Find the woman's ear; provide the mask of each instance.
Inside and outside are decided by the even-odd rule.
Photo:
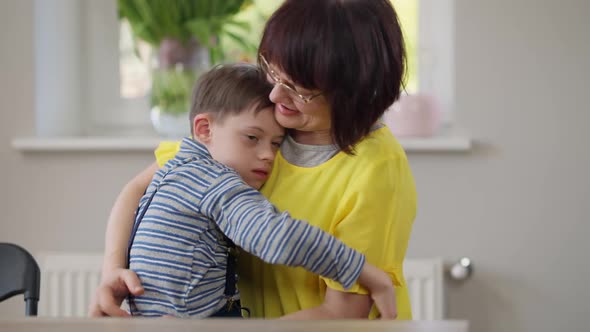
[[[192,123],[193,139],[197,140],[202,143],[207,144],[211,139],[211,124],[212,119],[209,114],[203,113],[204,114],[199,114],[195,116]]]

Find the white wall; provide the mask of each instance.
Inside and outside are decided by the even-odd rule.
[[[448,313],[451,318],[470,319],[473,331],[587,331],[590,267],[584,252],[590,252],[590,245],[582,241],[590,232],[588,217],[590,213],[590,150],[587,145],[590,110],[587,101],[590,94],[590,37],[590,0],[526,0],[480,1],[456,0],[456,62],[457,120],[478,142],[470,154],[411,154],[410,159],[418,185],[419,211],[409,250],[410,257],[442,256],[450,261],[462,255],[470,256],[475,264],[475,275],[467,283],[448,285]],[[152,160],[150,153],[21,153],[11,149],[9,143],[12,137],[32,134],[34,125],[33,74],[32,0],[1,0],[0,5],[0,182],[0,241],[19,242],[34,252],[42,250],[101,250],[106,216],[118,191],[128,178]],[[18,299],[0,305],[0,317],[22,313],[22,301]]]

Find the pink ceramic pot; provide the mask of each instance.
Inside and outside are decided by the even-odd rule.
[[[436,98],[430,95],[414,94],[404,95],[385,112],[383,118],[385,123],[396,137],[429,137],[437,134],[440,127],[440,122],[441,114],[440,105]]]

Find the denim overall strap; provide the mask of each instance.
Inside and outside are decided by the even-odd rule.
[[[129,269],[130,265],[130,257],[131,247],[133,243],[134,239],[140,223],[144,216],[148,208],[156,193],[158,188],[156,188],[149,198],[141,212],[135,223],[130,236],[128,244],[126,262],[126,268]],[[128,302],[129,306],[130,312],[132,311],[132,306],[133,300],[132,295],[133,294],[129,293],[126,298]],[[140,213],[138,206],[136,214]]]
[[[139,216],[134,224],[128,243],[127,254],[127,258],[126,267],[129,268],[130,266],[130,254],[131,248],[139,226],[145,214],[155,195],[158,189],[159,188],[156,188],[149,198],[141,212],[139,210],[139,206],[136,213],[140,215]]]
[[[235,245],[228,237],[224,235],[224,239],[228,246],[227,255],[227,260],[225,280],[225,286],[224,295],[227,303],[219,310],[210,317],[240,318],[242,317],[241,311],[245,310],[249,317],[249,310],[242,307],[239,299],[237,300],[234,299],[237,289],[236,285],[237,283],[237,257],[238,251]]]
[[[237,249],[234,243],[228,238],[224,234],[224,238],[228,245],[227,253],[228,253],[226,269],[225,288],[224,294],[228,300],[232,298],[236,294],[237,272]]]

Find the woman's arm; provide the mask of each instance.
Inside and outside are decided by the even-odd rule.
[[[319,306],[292,313],[282,317],[281,319],[304,320],[342,319],[367,319],[372,305],[372,301],[369,295],[342,292],[328,288],[326,291],[324,302]]]
[[[366,319],[369,315],[373,303],[376,304],[381,314],[381,319],[395,319],[397,315],[396,295],[390,278],[384,273],[376,267],[367,262],[358,280],[359,283],[364,285],[371,293],[368,295],[340,291],[329,288],[326,289],[326,294],[323,303],[316,307],[296,312],[282,317],[284,319]]]
[[[136,211],[140,200],[151,181],[158,168],[156,161],[126,184],[118,196],[111,211],[107,225],[105,237],[105,250],[102,270],[104,278],[105,272],[126,266],[126,255],[128,242],[133,226]]]
[[[96,292],[89,309],[89,315],[94,317],[107,316],[127,316],[130,314],[119,308],[123,300],[129,293],[139,295],[144,292],[137,275],[132,271],[126,269],[126,258],[127,246],[133,225],[135,212],[142,196],[158,168],[157,163],[153,163],[130,181],[125,186],[117,198],[109,216],[105,238],[105,250],[103,262],[101,282]]]

